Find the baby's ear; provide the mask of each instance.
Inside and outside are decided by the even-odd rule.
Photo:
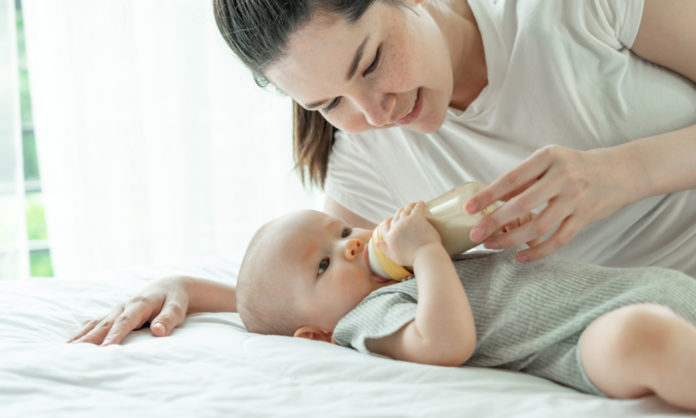
[[[324,330],[318,327],[312,326],[303,326],[294,332],[294,337],[306,338],[312,340],[322,341],[332,343],[332,332]]]

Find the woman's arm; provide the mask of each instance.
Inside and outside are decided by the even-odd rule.
[[[557,146],[549,146],[538,151],[517,167],[487,186],[467,203],[467,209],[471,214],[497,200],[508,201],[498,210],[485,218],[472,230],[471,237],[475,242],[485,241],[488,248],[511,248],[555,230],[551,236],[537,245],[519,252],[516,258],[520,261],[533,261],[544,257],[558,250],[568,242],[584,227],[608,216],[630,204],[650,196],[696,188],[696,124],[675,131],[640,139],[618,146],[586,151],[579,151]],[[632,50],[643,58],[672,70],[696,82],[696,6],[696,2],[691,0],[646,0],[640,27]],[[535,220],[509,233],[491,237],[503,225],[545,203],[549,204]]]
[[[676,72],[696,83],[696,6],[694,0],[645,0],[641,23],[631,51],[647,60]],[[648,175],[645,179],[647,183],[642,197],[696,188],[696,124],[686,128],[632,142],[622,146],[628,155],[634,157]]]
[[[476,333],[473,317],[466,293],[459,279],[451,259],[441,243],[440,238],[436,231],[423,215],[425,204],[420,202],[400,210],[390,222],[385,225],[384,237],[386,242],[383,249],[389,257],[400,264],[413,266],[419,294],[415,319],[390,336],[376,340],[367,340],[366,345],[371,351],[400,360],[439,365],[457,366],[466,362],[472,356],[476,343]]]
[[[636,38],[631,50],[645,59],[670,69],[696,82],[696,28],[693,24],[696,20],[696,3],[692,0],[645,0],[642,18]]]
[[[213,281],[182,276],[174,276],[158,280],[149,285],[125,303],[119,304],[103,317],[89,321],[68,341],[78,343],[85,342],[104,345],[120,344],[129,333],[141,327],[149,320],[151,332],[158,337],[169,335],[175,327],[182,323],[187,313],[206,312],[236,312],[236,295],[234,287]]]

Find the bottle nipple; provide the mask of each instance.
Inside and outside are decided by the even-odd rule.
[[[383,240],[381,229],[384,222],[382,222],[374,229],[371,237],[368,243],[368,259],[370,267],[375,274],[384,278],[399,281],[404,279],[413,275],[414,274],[402,266],[396,263],[385,255],[381,249],[377,247],[376,243],[384,241]]]

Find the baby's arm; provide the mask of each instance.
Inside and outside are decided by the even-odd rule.
[[[86,342],[103,345],[118,344],[132,331],[138,329],[149,321],[151,332],[158,337],[169,335],[175,327],[182,323],[187,313],[206,312],[236,312],[236,295],[234,287],[213,281],[182,276],[175,276],[159,279],[146,287],[127,302],[119,304],[103,317],[88,322],[67,342]]]
[[[474,320],[465,290],[460,281],[450,257],[442,245],[438,233],[423,216],[425,206],[423,202],[417,202],[409,205],[399,211],[391,221],[386,224],[384,251],[395,261],[403,265],[413,265],[419,296],[415,319],[390,336],[375,340],[369,340],[365,343],[371,351],[401,360],[431,364],[458,366],[467,361],[473,353],[476,343],[476,334]]]

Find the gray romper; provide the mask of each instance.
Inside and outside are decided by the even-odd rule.
[[[476,325],[477,343],[474,354],[464,365],[470,366],[500,368],[519,371],[542,377],[587,393],[605,395],[589,381],[581,366],[578,347],[581,334],[592,321],[603,314],[629,304],[651,302],[667,306],[692,323],[696,325],[696,280],[680,272],[661,268],[609,268],[583,264],[554,256],[532,263],[519,263],[514,260],[514,249],[496,253],[471,253],[455,257],[455,267],[468,296]],[[375,290],[355,308],[339,321],[333,335],[340,345],[352,347],[362,352],[368,352],[364,341],[389,336],[415,318],[418,295],[416,280],[407,280]]]

